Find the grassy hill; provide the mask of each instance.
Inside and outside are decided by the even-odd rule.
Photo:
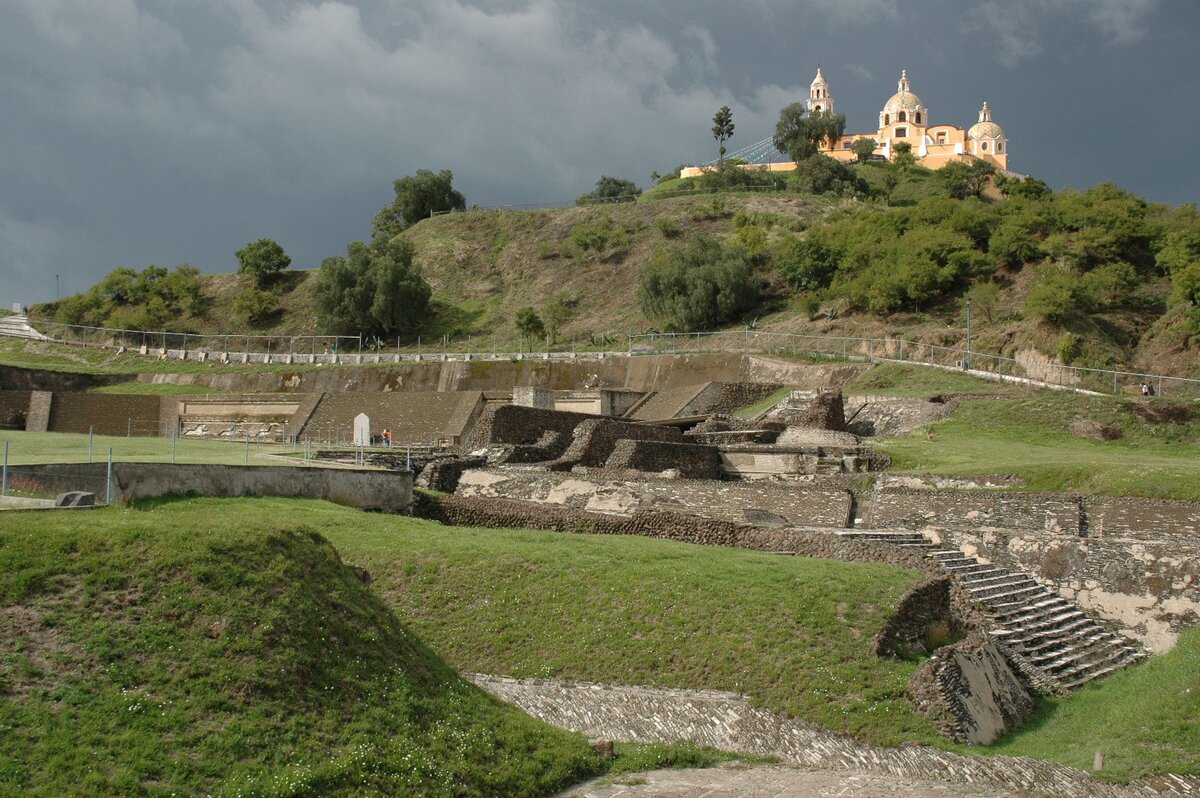
[[[1118,366],[1186,375],[1200,373],[1200,350],[1190,342],[1196,314],[1190,302],[1172,299],[1171,263],[1183,262],[1200,243],[1200,224],[1184,210],[1154,206],[1108,185],[1087,192],[1007,199],[991,188],[980,198],[954,200],[938,175],[919,168],[899,175],[884,164],[856,167],[869,200],[800,193],[796,190],[699,192],[695,181],[670,180],[633,202],[536,211],[473,211],[425,219],[401,234],[414,245],[416,261],[433,289],[434,320],[404,341],[473,338],[477,348],[515,349],[521,340],[513,322],[522,307],[543,311],[555,299],[570,310],[558,336],[560,348],[606,334],[621,336],[662,326],[641,311],[637,277],[649,261],[697,235],[710,236],[748,250],[765,287],[760,303],[733,327],[755,319],[763,330],[869,336],[900,335],[931,344],[962,345],[965,337],[964,293],[972,284],[995,283],[995,295],[977,299],[973,321],[974,347],[1006,356],[1029,350],[1079,365]],[[292,270],[272,287],[279,309],[254,331],[234,307],[242,284],[236,275],[201,276],[200,299],[182,305],[173,324],[181,331],[214,333],[263,332],[284,336],[318,332],[312,302],[316,271]],[[813,276],[789,261],[796,240],[814,240],[830,248],[830,272]],[[36,319],[62,318],[72,298],[34,308]],[[1032,294],[1059,305],[1059,310],[1030,311]],[[129,308],[120,308],[119,318],[137,317]]]
[[[185,795],[260,796],[381,794],[427,796],[546,795],[601,766],[583,739],[552,729],[496,701],[464,682],[363,583],[308,521],[304,504],[271,506],[205,502],[161,503],[77,514],[0,512],[0,795]]]

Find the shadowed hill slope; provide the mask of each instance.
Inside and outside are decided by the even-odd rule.
[[[583,739],[553,730],[488,697],[460,679],[411,633],[323,538],[309,528],[250,514],[232,524],[212,521],[216,506],[165,502],[81,514],[0,513],[0,795],[393,795],[438,796],[546,795],[599,766]]]

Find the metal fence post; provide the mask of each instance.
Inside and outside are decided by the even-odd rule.
[[[109,446],[107,460],[106,477],[105,500],[105,504],[111,504],[112,498],[112,483],[113,461],[113,449]]]
[[[7,495],[7,480],[8,464],[9,442],[5,440],[4,445],[3,459],[2,476],[0,476],[0,496],[4,496]]]
[[[171,461],[174,465],[176,462],[177,445],[178,435],[177,431],[173,430],[172,435],[172,440]]]
[[[89,425],[88,442],[88,460],[89,464],[94,462],[93,453],[94,450],[93,445],[93,435],[94,427]]]

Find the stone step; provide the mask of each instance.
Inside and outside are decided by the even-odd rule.
[[[1028,650],[1032,650],[1043,647],[1069,636],[1076,636],[1087,633],[1095,625],[1087,617],[1057,624],[1049,624],[1039,629],[1024,627],[1012,629],[1014,645]]]
[[[977,576],[973,574],[963,580],[969,589],[984,588],[1008,584],[1016,584],[1020,583],[1037,584],[1031,577],[1021,574],[1014,574],[1009,571],[998,575]]]
[[[972,576],[977,576],[996,575],[1008,572],[995,566],[976,563],[968,565],[959,565],[943,566],[943,569],[961,578],[966,578]]]
[[[1081,617],[1084,613],[1065,599],[1057,596],[1052,596],[1042,600],[1018,604],[1011,610],[1000,611],[995,608],[993,614],[1000,621],[1006,623],[1020,623],[1037,620],[1045,617],[1066,611],[1078,613]]]
[[[972,592],[973,597],[987,604],[995,603],[1001,605],[1006,604],[1014,600],[1024,600],[1045,593],[1045,589],[1035,583],[1026,587],[1009,590],[1000,589],[1001,592],[991,592],[985,589],[979,593]]]

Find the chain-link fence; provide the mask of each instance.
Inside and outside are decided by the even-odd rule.
[[[1011,358],[967,349],[914,342],[901,338],[877,338],[811,335],[746,330],[710,333],[651,333],[628,336],[628,352],[632,355],[700,353],[705,352],[745,352],[842,360],[895,361],[962,371],[980,378],[1121,395],[1143,393],[1200,399],[1200,379],[1122,370],[1099,369],[1056,364],[1044,358]]]
[[[415,348],[399,339],[323,336],[288,337],[152,333],[63,325],[39,324],[48,331],[58,330],[59,339],[90,346],[136,346],[136,351],[173,359],[255,364],[331,364],[360,365],[417,362],[536,359],[561,360],[585,354],[603,356],[719,352],[776,354],[852,360],[889,360],[965,371],[982,378],[1112,394],[1143,393],[1200,398],[1200,379],[1125,370],[1101,369],[1057,364],[1042,356],[1008,357],[962,348],[915,342],[897,337],[880,338],[767,332],[750,329],[715,332],[621,334],[610,332],[565,338],[556,345],[548,341],[529,342],[515,352],[500,350],[496,336],[418,337]],[[140,340],[156,341],[156,348],[146,348]]]

